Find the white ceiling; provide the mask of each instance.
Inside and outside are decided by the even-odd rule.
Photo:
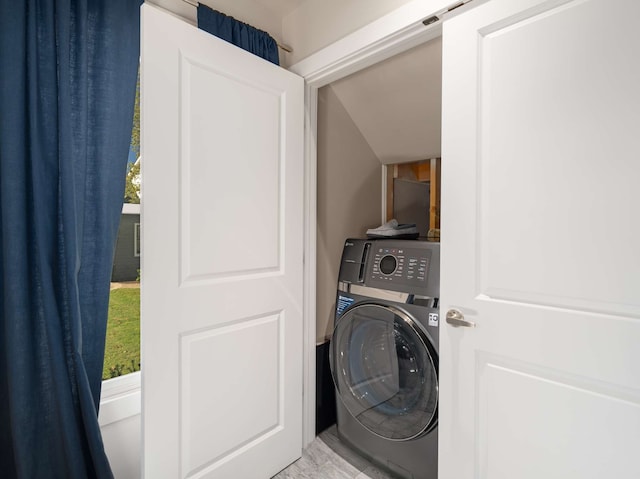
[[[441,38],[433,40],[331,84],[334,91],[374,152],[383,164],[414,161],[441,156],[440,141],[441,131],[442,47]]]
[[[306,0],[253,0],[257,3],[261,4],[275,13],[281,18],[285,16],[289,13],[295,9]]]

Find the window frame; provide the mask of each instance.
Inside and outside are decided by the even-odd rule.
[[[106,426],[139,414],[141,413],[141,371],[131,373],[102,381],[102,390],[101,394],[99,415],[98,419],[100,427]]]

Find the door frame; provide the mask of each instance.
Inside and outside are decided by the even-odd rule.
[[[289,70],[303,77],[305,81],[304,185],[304,205],[305,221],[304,228],[303,323],[303,449],[315,439],[315,412],[316,390],[315,386],[316,364],[316,277],[317,193],[317,110],[318,90],[333,82],[442,35],[442,20],[459,14],[489,0],[414,0],[291,66]],[[427,25],[422,22],[434,16],[440,20]]]

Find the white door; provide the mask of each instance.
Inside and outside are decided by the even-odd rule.
[[[578,0],[572,1],[492,0],[446,23],[443,28],[442,299],[443,314],[454,308],[477,327],[455,327],[443,321],[440,344],[440,479],[604,479],[636,479],[640,477],[640,109],[640,3],[635,0]]]
[[[142,321],[143,469],[145,478],[269,478],[302,454],[302,424],[303,120],[303,79],[193,27],[159,9],[144,4],[142,26],[142,118],[143,232]]]

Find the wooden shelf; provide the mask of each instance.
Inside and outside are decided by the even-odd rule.
[[[438,234],[440,229],[441,171],[441,158],[434,158],[416,162],[388,165],[387,167],[386,190],[387,201],[386,202],[386,221],[392,220],[394,213],[394,179],[401,179],[429,184],[429,230],[438,230]]]

